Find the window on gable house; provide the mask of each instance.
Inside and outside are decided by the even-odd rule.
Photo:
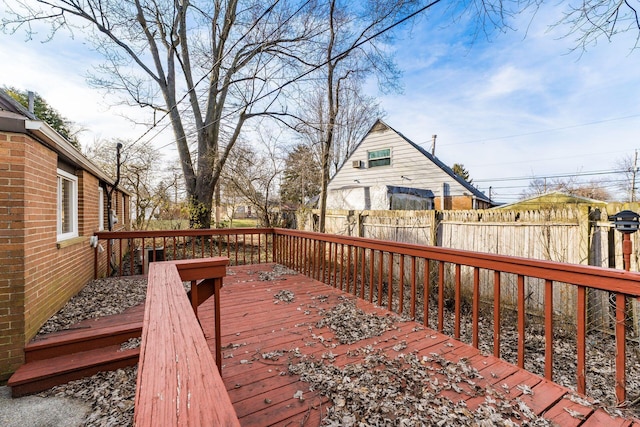
[[[388,149],[384,149],[373,151],[368,151],[368,166],[369,168],[381,166],[387,166],[391,164],[390,148],[386,148]]]
[[[57,174],[57,194],[58,198],[57,205],[57,240],[60,241],[78,236],[78,181],[77,177],[62,170],[58,169]]]

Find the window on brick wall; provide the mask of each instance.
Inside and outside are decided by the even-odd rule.
[[[98,187],[98,230],[103,232],[104,228],[104,191],[102,187]]]
[[[59,169],[57,171],[57,194],[58,198],[57,205],[57,240],[60,241],[78,236],[78,180],[76,176]]]

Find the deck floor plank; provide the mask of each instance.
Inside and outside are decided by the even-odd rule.
[[[441,357],[453,363],[464,362],[477,369],[481,376],[476,383],[480,390],[492,389],[511,398],[520,398],[534,411],[563,426],[619,426],[640,425],[638,421],[612,417],[602,409],[594,410],[571,401],[565,397],[570,391],[537,375],[528,372],[491,355],[484,355],[470,345],[455,340],[418,323],[404,320],[393,323],[395,327],[380,335],[351,344],[340,344],[328,327],[318,328],[317,323],[322,317],[321,310],[327,310],[346,299],[356,302],[356,306],[368,313],[390,315],[385,309],[299,274],[274,275],[273,264],[230,267],[221,290],[222,378],[242,426],[288,426],[293,425],[318,426],[330,405],[329,399],[309,390],[309,385],[287,371],[289,363],[297,360],[288,352],[296,349],[305,356],[318,359],[329,352],[334,355],[333,364],[340,367],[359,362],[364,355],[355,351],[369,345],[391,357],[412,352],[419,357]],[[145,307],[141,305],[128,309],[120,315],[82,322],[77,328],[107,327],[119,324],[141,322]],[[215,354],[214,326],[215,302],[212,297],[197,309],[210,351]],[[485,401],[485,396],[464,384],[462,394],[449,390],[442,394],[453,400],[464,400],[472,411]],[[283,290],[293,291],[295,298],[292,302],[276,301],[274,295]],[[303,391],[304,400],[293,398],[297,391]],[[276,357],[266,354],[281,350],[282,356]]]
[[[308,391],[308,385],[287,372],[290,358],[286,351],[296,349],[306,356],[318,358],[330,351],[335,357],[332,364],[341,367],[359,360],[352,352],[369,344],[394,358],[400,353],[416,352],[419,357],[435,354],[455,363],[463,360],[477,369],[482,377],[476,383],[483,388],[490,387],[512,398],[521,398],[536,413],[545,414],[561,425],[577,425],[584,420],[573,418],[565,408],[578,412],[595,425],[625,425],[620,418],[611,423],[611,417],[603,411],[595,411],[562,398],[570,391],[491,355],[483,355],[470,345],[460,342],[414,322],[395,322],[396,328],[374,337],[351,344],[339,344],[328,329],[315,326],[321,318],[320,309],[329,309],[345,298],[353,300],[353,296],[302,275],[284,275],[271,280],[259,280],[259,272],[270,272],[273,264],[262,264],[258,266],[236,266],[229,270],[234,272],[226,277],[221,296],[223,363],[223,379],[242,424],[247,426],[292,425],[305,421],[305,426],[318,426],[329,405],[328,399]],[[199,309],[200,316],[210,348],[214,349],[213,336],[213,302],[208,300]],[[484,402],[485,398],[464,386],[463,390],[469,394],[459,394],[451,390],[445,392],[450,399],[465,400],[472,409]],[[389,315],[385,309],[357,299],[356,306],[366,312]],[[295,297],[292,302],[274,302],[274,295],[283,290],[294,292]],[[286,352],[276,360],[264,360],[262,354],[277,350]],[[304,392],[305,401],[292,398],[298,389]],[[407,345],[397,352],[392,348],[400,342]],[[318,295],[328,296],[326,300]],[[325,341],[318,340],[321,335]]]

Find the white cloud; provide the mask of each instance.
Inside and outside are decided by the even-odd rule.
[[[382,107],[388,112],[388,123],[414,141],[429,147],[432,134],[438,134],[437,155],[448,164],[463,163],[483,190],[508,186],[500,181],[482,181],[494,178],[611,169],[619,158],[639,147],[637,132],[640,122],[640,84],[636,70],[640,69],[640,55],[628,52],[634,33],[619,37],[611,44],[604,42],[584,53],[572,52],[573,39],[559,37],[564,33],[562,28],[548,29],[560,16],[556,8],[551,7],[540,11],[532,22],[523,14],[512,25],[517,30],[493,35],[491,41],[469,34],[465,19],[446,25],[434,15],[415,23],[412,30],[414,38],[401,40],[396,45],[399,65],[404,71],[404,94],[381,96]],[[84,144],[96,138],[138,138],[145,130],[119,117],[117,112],[141,119],[140,108],[108,108],[113,100],[104,98],[101,92],[88,88],[83,76],[93,63],[100,60],[79,40],[68,40],[61,36],[50,43],[24,42],[20,35],[0,35],[0,84],[35,90],[64,115],[90,129],[81,139]],[[499,193],[512,198],[522,190],[502,188]]]
[[[512,95],[518,92],[526,92],[537,91],[541,89],[540,78],[535,72],[528,72],[511,64],[508,64],[497,69],[495,73],[490,78],[486,89],[479,94],[479,98],[489,98]]]
[[[86,129],[79,137],[82,146],[86,147],[98,139],[110,139],[115,138],[136,139],[144,133],[146,127],[134,124],[132,120],[142,122],[148,119],[147,112],[136,107],[116,106],[117,99],[105,95],[102,91],[89,87],[85,79],[86,72],[100,60],[81,40],[73,40],[60,36],[45,44],[35,40],[26,42],[17,35],[11,36],[0,34],[0,56],[4,65],[0,68],[0,86],[12,86],[17,88],[36,92],[65,117]],[[172,136],[166,134],[153,143],[165,146]]]
[[[385,96],[382,100],[389,124],[416,142],[424,142],[428,148],[431,134],[438,134],[437,155],[448,164],[463,163],[477,183],[493,178],[539,175],[613,169],[617,160],[640,146],[636,135],[640,117],[628,117],[640,115],[640,83],[634,70],[640,69],[640,56],[628,52],[628,40],[619,40],[611,44],[604,43],[582,54],[571,52],[572,39],[558,39],[561,29],[546,32],[547,25],[557,21],[553,11],[538,14],[524,38],[524,31],[510,32],[494,36],[491,42],[477,38],[471,46],[459,43],[465,36],[463,28],[449,27],[436,34],[426,26],[414,32],[419,39],[407,41],[399,47],[398,60],[403,69],[405,59],[414,66],[416,57],[427,57],[430,50],[429,40],[437,40],[435,61],[425,62],[425,68],[413,68],[405,76],[405,94]],[[481,189],[507,187],[505,183],[497,181],[480,183]],[[504,189],[500,192],[508,198],[521,193],[522,188]],[[529,22],[523,17],[513,28],[524,28]],[[441,56],[442,46],[448,40],[447,56]],[[527,185],[526,181],[509,183],[510,186]]]

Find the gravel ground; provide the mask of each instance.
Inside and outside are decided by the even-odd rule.
[[[121,277],[119,278],[107,278],[91,281],[58,312],[49,319],[41,328],[36,337],[37,338],[52,332],[66,329],[83,320],[118,314],[131,307],[144,302],[146,295],[146,279],[139,277]]]
[[[133,367],[109,372],[103,372],[87,378],[62,385],[41,393],[41,397],[62,396],[78,399],[91,405],[92,411],[85,421],[84,426],[132,426],[137,368]],[[90,283],[61,310],[42,327],[39,336],[55,331],[65,329],[82,320],[118,313],[129,307],[144,301],[146,290],[146,279],[122,277],[96,280]],[[590,394],[601,401],[597,406],[605,406],[611,412],[623,413],[612,407],[613,384],[610,364],[612,349],[590,345],[588,357],[590,362]],[[436,360],[423,360],[408,354],[403,358],[390,359],[371,353],[358,369],[372,369],[366,364],[377,364],[387,366],[389,377],[377,379],[386,382],[396,379],[405,382],[409,380],[404,371],[411,367],[417,382],[425,375],[421,370],[427,362],[439,369],[453,369]],[[556,381],[571,388],[575,372],[575,350],[569,331],[558,336],[554,374]],[[336,370],[329,365],[322,366],[316,365],[307,360],[301,359],[292,369],[315,387],[322,388],[321,384],[336,384],[330,379],[358,376],[356,372]],[[502,331],[503,358],[515,363],[518,336],[512,322],[506,321]],[[326,425],[350,425],[351,419],[346,408],[339,396],[332,396],[336,409],[331,413],[334,417],[326,420]],[[527,353],[543,355],[544,343],[544,331],[535,328],[527,330]],[[352,309],[346,302],[342,302],[326,313],[326,327],[337,321],[344,325]],[[640,394],[638,380],[640,373],[637,361],[633,357],[627,375],[629,393],[633,399]],[[481,342],[491,342],[492,327],[491,322],[483,318],[481,322]],[[543,368],[544,356],[527,359],[527,368],[538,374]],[[365,325],[369,330],[378,327],[375,319],[365,316],[357,321],[346,323]],[[463,316],[462,323],[462,335],[468,339],[470,332],[470,320]],[[271,274],[262,274],[260,280],[280,280],[276,277],[284,273],[277,269]],[[351,342],[353,331],[341,329],[334,325],[337,334],[346,334],[345,342]],[[473,381],[473,373],[466,373],[463,365],[455,369],[463,372],[462,379],[466,382]],[[295,297],[284,292],[275,298],[284,303],[291,302]],[[640,412],[636,405],[624,409],[625,415],[638,416]],[[424,404],[411,396],[404,396],[405,401],[417,408]],[[542,419],[524,417],[529,425],[545,425]],[[462,408],[452,408],[461,419],[466,419],[470,415]],[[483,405],[476,415],[481,417],[485,410],[489,416],[498,417]],[[123,344],[123,348],[129,348],[140,344],[136,340]],[[481,345],[481,351],[490,353],[492,347]],[[506,401],[508,411],[518,402]],[[437,399],[441,406],[449,405],[442,399]],[[321,376],[312,376],[313,371],[318,373],[322,367]],[[445,318],[449,319],[453,317],[450,313],[445,313]],[[450,325],[446,325],[445,332],[450,332]],[[413,425],[408,415],[407,425]],[[372,383],[371,387],[379,387],[378,383]],[[381,325],[382,330],[389,325]]]

